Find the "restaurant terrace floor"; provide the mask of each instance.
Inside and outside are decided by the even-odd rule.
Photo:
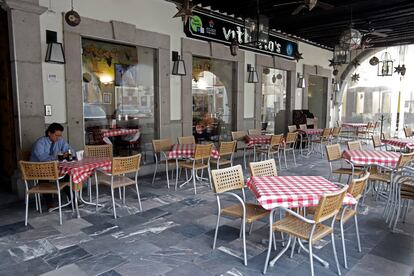
[[[34,201],[29,210],[29,225],[24,227],[24,202],[9,202],[1,204],[0,213],[2,219],[0,223],[0,275],[191,275],[261,275],[266,257],[268,238],[268,218],[255,222],[252,234],[246,235],[248,266],[243,265],[242,242],[239,237],[240,221],[225,216],[221,218],[216,249],[212,249],[217,210],[216,197],[208,187],[199,185],[195,196],[191,184],[176,191],[172,188],[168,191],[164,173],[159,173],[153,186],[151,177],[138,177],[143,211],[139,213],[139,207],[133,188],[127,188],[126,205],[117,202],[117,220],[113,219],[110,191],[101,189],[100,201],[104,206],[95,211],[95,206],[81,206],[80,211],[81,218],[77,218],[70,208],[63,208],[63,225],[59,225],[58,212],[40,214],[34,210]],[[386,199],[377,199],[369,193],[359,208],[359,222],[362,252],[358,252],[353,221],[345,225],[345,235],[348,257],[348,269],[343,268],[343,258],[338,223],[335,228],[335,238],[342,275],[414,275],[414,222],[413,209],[409,212],[405,223],[399,222],[394,232],[387,226],[382,215]],[[267,275],[309,275],[309,258],[303,250],[298,254],[296,249],[292,259],[290,249],[267,271]],[[279,175],[311,175],[328,177],[328,161],[316,154],[309,157],[297,156],[297,167],[292,166],[294,161],[289,159],[290,168],[280,170]],[[315,275],[337,275],[329,236],[316,244],[313,252],[329,262],[329,269],[314,261]],[[281,242],[277,242],[277,251],[272,251],[272,257],[282,249]],[[254,196],[247,191],[247,199],[253,202]],[[242,164],[244,159],[237,159],[235,164]],[[222,201],[222,205],[228,205],[229,201]],[[276,238],[281,239],[278,232]],[[244,171],[246,179],[248,174]]]

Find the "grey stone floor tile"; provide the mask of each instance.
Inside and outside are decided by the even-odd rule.
[[[20,246],[9,249],[8,251],[13,258],[18,262],[22,262],[37,258],[42,256],[56,252],[57,252],[58,249],[51,243],[48,240],[44,239],[38,239],[40,240],[31,241]]]
[[[18,233],[27,231],[33,228],[32,227],[29,223],[26,227],[24,224],[24,221],[21,221],[14,223],[0,226],[0,237],[11,235]]]
[[[76,245],[75,246],[69,247],[62,250],[56,251],[50,254],[45,255],[41,258],[52,267],[56,269],[71,264],[75,262],[92,256],[91,254],[90,254],[82,248]]]
[[[389,233],[370,253],[374,255],[382,257],[395,262],[405,264],[414,267],[414,237],[396,233]]]
[[[74,245],[78,245],[89,241],[93,239],[88,235],[82,232],[77,232],[70,234],[61,234],[53,236],[52,236],[47,240],[52,244],[56,247],[56,248],[60,250]]]
[[[101,253],[81,260],[74,263],[77,265],[85,272],[89,275],[95,275],[106,272],[112,270],[121,265],[127,262],[126,260],[117,254],[110,252]]]
[[[194,264],[189,263],[184,265],[183,265],[170,271],[165,274],[166,276],[181,275],[195,275],[202,276],[213,275],[207,270],[205,270],[199,267]]]
[[[56,224],[58,225],[52,225],[53,227],[61,233],[65,234],[69,234],[79,232],[83,229],[87,227],[92,226],[92,224],[82,218],[75,218],[77,219],[73,219],[65,221],[62,225]]]
[[[42,276],[68,276],[72,275],[81,276],[87,276],[87,274],[83,271],[76,265],[74,264],[69,264],[71,265],[67,265],[55,270],[50,271],[46,273],[42,274]]]
[[[168,272],[172,270],[173,268],[168,266],[165,264],[161,264],[158,262],[152,262],[145,260],[139,260],[135,262],[129,262],[118,267],[114,270],[117,272],[121,275],[129,276],[144,275],[153,275],[155,276],[160,275],[164,275]]]
[[[16,264],[7,264],[0,266],[0,274],[1,276],[20,275],[40,275],[44,273],[52,270],[53,268],[51,267],[45,262],[40,258],[37,258],[29,260],[28,261]]]
[[[350,270],[347,275],[351,276],[356,275],[354,276],[361,275],[367,276],[392,275],[411,275],[414,271],[413,267],[399,263],[391,261],[387,259],[377,256],[370,254],[368,254],[363,257],[361,261]]]

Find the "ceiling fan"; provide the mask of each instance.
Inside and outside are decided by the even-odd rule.
[[[328,3],[316,0],[301,0],[303,1],[298,1],[286,3],[282,3],[273,5],[273,7],[278,7],[283,6],[297,4],[301,4],[290,14],[292,15],[296,15],[300,13],[303,9],[307,9],[309,11],[316,7],[319,7],[325,10],[329,10],[334,8],[334,6]]]

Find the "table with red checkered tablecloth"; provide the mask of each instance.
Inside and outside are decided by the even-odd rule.
[[[341,126],[347,128],[365,128],[369,125],[366,123],[342,123]]]
[[[357,165],[381,165],[391,167],[395,167],[400,157],[400,153],[387,151],[365,150],[345,150],[342,157],[348,160]]]
[[[252,177],[247,181],[247,185],[254,194],[257,200],[262,207],[268,210],[271,210],[277,207],[291,208],[317,206],[321,196],[325,194],[339,191],[341,188],[321,176],[255,176],[257,177]],[[347,194],[344,199],[344,204],[348,205],[352,205],[356,204],[356,200],[349,194]]]
[[[406,148],[410,150],[413,150],[414,148],[414,140],[410,139],[384,139],[383,138],[382,143],[390,145],[395,147],[402,148]]]
[[[74,190],[81,190],[83,182],[87,180],[93,173],[98,168],[107,172],[111,172],[112,162],[112,158],[106,158],[88,157],[81,160],[76,160],[69,162],[64,161],[59,163],[59,172],[61,175],[65,174],[69,174],[72,180]]]
[[[128,135],[137,134],[135,133],[139,132],[139,129],[102,129],[101,132],[102,132],[102,136],[105,137],[121,136]]]
[[[323,131],[323,129],[306,129],[304,130],[298,129],[297,132],[309,135],[320,135]]]
[[[247,136],[246,137],[246,143],[248,147],[254,146],[257,145],[265,145],[270,144],[272,135],[249,135]]]
[[[174,144],[171,149],[168,153],[167,155],[168,159],[185,158],[190,158],[194,156],[196,145],[194,144]],[[217,149],[213,147],[213,148],[211,152],[211,157],[215,158],[216,159],[220,157],[220,155]]]

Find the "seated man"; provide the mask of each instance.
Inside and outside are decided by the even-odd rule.
[[[71,149],[72,154],[76,153],[62,137],[62,132],[64,131],[64,127],[60,124],[56,123],[51,123],[47,129],[44,136],[37,139],[32,148],[30,157],[30,161],[37,162],[43,162],[56,160],[59,153],[63,154],[65,158]]]
[[[57,160],[59,154],[63,154],[64,158],[68,157],[69,151],[75,156],[75,152],[63,138],[62,135],[64,128],[61,124],[57,123],[51,123],[45,132],[45,136],[38,138],[33,145],[30,157],[30,161],[35,162],[43,162]],[[52,202],[52,198],[50,194],[45,194],[44,197],[46,201],[48,209],[53,208]],[[63,190],[66,194],[66,195],[70,196],[70,188],[66,186]],[[69,181],[69,175],[62,180],[63,181]]]

